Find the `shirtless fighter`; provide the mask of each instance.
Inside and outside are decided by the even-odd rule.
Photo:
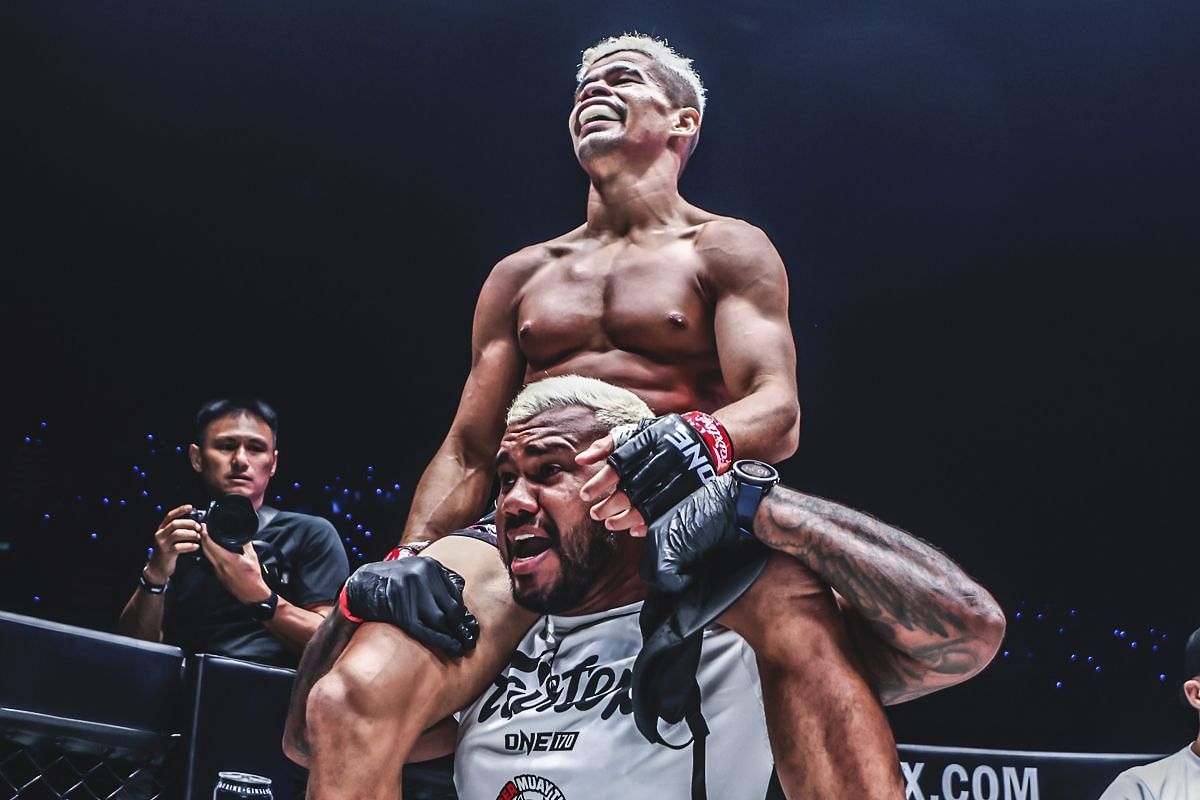
[[[517,252],[497,264],[481,291],[474,319],[472,365],[451,430],[417,488],[403,541],[411,545],[465,526],[483,511],[493,479],[492,462],[503,427],[503,411],[522,384],[541,377],[574,373],[596,376],[631,389],[658,413],[700,411],[687,417],[705,443],[714,472],[727,466],[733,455],[778,462],[796,450],[799,416],[795,384],[795,353],[787,318],[787,279],[781,260],[764,234],[750,224],[697,209],[678,195],[677,179],[697,143],[704,106],[703,89],[689,62],[658,42],[641,36],[606,40],[584,53],[577,98],[567,123],[578,160],[591,179],[586,224],[558,238]],[[400,675],[398,695],[370,706],[382,719],[402,707],[411,728],[392,745],[406,752],[423,729],[470,701],[490,682],[535,617],[512,603],[503,566],[490,545],[461,536],[437,541],[426,552],[466,578],[466,601],[479,620],[482,636],[472,654],[449,665],[440,652],[391,660],[388,672]],[[783,785],[838,792],[859,782],[893,789],[894,779],[868,780],[865,775],[896,770],[896,755],[887,726],[873,739],[856,730],[854,753],[798,747],[786,730],[813,694],[781,686],[778,695],[794,699],[767,707],[777,766]],[[615,471],[605,467],[582,489],[582,496],[610,529],[645,533],[645,521],[618,486]],[[775,576],[781,622],[773,652],[782,661],[806,645],[801,635],[787,635],[789,593],[786,570]],[[906,677],[874,674],[874,688],[886,702],[900,699]],[[829,741],[849,741],[849,720],[830,714],[825,733]],[[603,440],[580,456],[586,464],[608,457],[612,441]],[[765,688],[789,679],[785,670],[762,669]],[[358,635],[386,640],[398,632],[366,625]],[[289,750],[303,761],[303,741],[292,739]],[[812,785],[813,775],[827,775],[829,783]],[[322,781],[320,764],[314,767],[315,786]]]

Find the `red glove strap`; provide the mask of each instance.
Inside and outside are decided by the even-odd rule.
[[[344,585],[338,595],[338,607],[342,615],[351,622],[360,623],[364,622],[364,620],[351,613],[348,608],[346,594],[346,589]]]
[[[699,411],[692,411],[681,415],[703,438],[708,448],[718,475],[722,474],[729,470],[734,460],[732,441],[726,429],[717,419],[706,413]]]
[[[400,545],[394,548],[384,557],[383,561],[391,561],[409,557],[416,556],[426,548],[432,542],[426,541],[421,541],[405,545]]]

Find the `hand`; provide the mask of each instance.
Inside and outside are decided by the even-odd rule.
[[[145,569],[146,579],[156,584],[165,584],[174,573],[179,554],[194,552],[200,548],[200,524],[193,520],[181,518],[192,510],[193,506],[186,504],[173,509],[166,514],[155,533],[153,549]]]
[[[213,567],[217,579],[234,597],[244,604],[260,602],[270,597],[272,591],[264,580],[260,563],[251,543],[247,542],[240,553],[235,553],[226,549],[212,540],[208,533],[206,525],[201,524],[200,531],[201,552]]]
[[[712,551],[739,539],[736,504],[737,488],[731,475],[727,474],[709,482],[676,506],[669,514],[651,524],[649,545],[644,549],[641,567],[641,577],[655,588],[669,592],[679,592],[693,580],[688,573],[693,565]]]
[[[475,647],[480,626],[464,604],[462,593],[465,583],[463,578],[434,559],[420,556],[368,564],[358,569],[348,580],[339,603],[343,614],[356,621],[386,622],[396,626],[425,646],[453,656],[462,656]]]
[[[603,522],[608,530],[618,531],[627,530],[633,537],[646,537],[648,530],[646,522],[640,511],[634,508],[627,495],[619,487],[619,474],[612,465],[608,463],[580,489],[580,499],[587,504],[598,499],[589,511],[593,519]],[[595,464],[609,458],[615,449],[614,436],[608,435],[598,440],[576,456],[576,463],[583,465]]]
[[[717,420],[701,412],[690,412],[686,415],[670,414],[630,426],[619,426],[613,430],[615,448],[607,460],[619,478],[619,486],[626,497],[618,499],[606,511],[613,516],[625,512],[626,504],[640,513],[643,523],[656,520],[701,486],[729,468],[733,450],[728,434]],[[597,489],[604,488],[597,480]],[[593,480],[603,478],[599,473]]]

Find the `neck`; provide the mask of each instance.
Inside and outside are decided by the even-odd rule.
[[[645,599],[647,586],[638,573],[638,566],[645,540],[620,534],[618,551],[611,565],[600,575],[587,595],[579,605],[564,614],[564,616],[580,616],[621,607]]]
[[[587,228],[596,233],[611,232],[622,236],[633,230],[662,227],[681,220],[689,206],[678,192],[678,161],[673,157],[662,157],[641,168],[631,168],[630,164],[598,163],[589,165],[590,185],[587,210]]]

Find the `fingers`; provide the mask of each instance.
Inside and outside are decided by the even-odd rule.
[[[619,475],[611,465],[607,465],[591,478],[581,487],[579,495],[582,502],[592,502],[599,499],[609,497],[617,490],[619,483]]]
[[[588,465],[597,463],[607,458],[614,450],[614,442],[611,435],[607,435],[592,443],[589,447],[577,454],[576,459],[576,463],[583,465]]]
[[[164,528],[171,522],[192,511],[193,506],[189,504],[184,504],[168,511],[160,524],[159,528]]]

